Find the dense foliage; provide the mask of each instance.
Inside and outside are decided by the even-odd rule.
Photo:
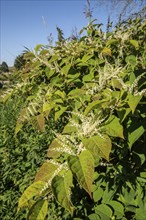
[[[67,40],[60,42],[54,47],[49,48],[38,44],[33,52],[25,53],[25,68],[19,72],[19,79],[14,88],[10,88],[1,92],[2,109],[5,113],[2,119],[2,158],[3,186],[4,196],[2,197],[5,211],[10,202],[9,198],[14,199],[13,208],[17,205],[18,196],[22,193],[19,200],[17,214],[19,220],[23,215],[22,211],[26,211],[28,219],[87,219],[91,220],[100,219],[120,219],[124,220],[131,219],[144,220],[146,213],[146,117],[145,105],[146,101],[146,45],[145,40],[146,20],[137,19],[124,22],[113,31],[106,33],[102,32],[100,25],[92,22],[80,32],[86,32],[84,36],[71,42]],[[14,109],[14,115],[11,114]],[[34,179],[34,173],[37,172]]]

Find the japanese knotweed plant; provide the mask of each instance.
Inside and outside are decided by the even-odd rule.
[[[37,172],[33,184],[28,187],[24,192],[19,201],[18,210],[24,207],[28,208],[28,219],[46,219],[51,210],[48,209],[50,203],[55,200],[70,213],[70,219],[76,218],[83,219],[144,219],[143,214],[145,211],[145,183],[146,179],[145,175],[146,167],[145,159],[146,155],[145,133],[146,115],[145,109],[146,85],[146,61],[145,52],[146,46],[144,38],[146,29],[146,20],[134,19],[136,20],[126,22],[112,32],[106,33],[102,32],[100,26],[90,22],[88,26],[81,31],[87,31],[87,34],[79,39],[70,42],[67,40],[49,49],[41,45],[37,45],[33,52],[26,54],[27,63],[24,69],[20,71],[20,81],[15,87],[13,95],[20,93],[26,96],[25,106],[20,112],[15,131],[15,135],[18,135],[25,123],[31,123],[43,133],[46,125],[49,124],[50,116],[54,117],[55,121],[61,121],[63,129],[61,133],[53,131],[54,139],[49,146],[47,154],[47,159]],[[80,198],[80,192],[84,192]]]

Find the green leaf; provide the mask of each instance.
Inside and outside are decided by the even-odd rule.
[[[89,220],[101,220],[101,218],[99,217],[100,216],[94,213],[92,214],[91,214],[88,216]]]
[[[118,117],[119,117],[121,122],[123,122],[129,114],[131,111],[131,109],[129,108],[121,108],[116,112],[118,113]]]
[[[87,61],[93,57],[93,54],[85,54],[82,58],[82,62],[86,63]]]
[[[121,89],[122,87],[122,85],[118,79],[113,78],[112,80],[111,78],[111,83],[113,87],[114,88]]]
[[[48,103],[46,102],[44,103],[43,104],[43,112],[47,112],[46,111],[50,112],[50,110],[56,105],[51,104],[53,103]]]
[[[37,173],[35,177],[35,182],[40,181],[48,182],[51,178],[52,180],[52,177],[54,173],[59,166],[48,161],[49,162],[45,162],[40,168]]]
[[[141,154],[139,153],[133,152],[133,156],[132,154],[133,158],[133,160],[136,164],[136,165],[140,167],[146,160],[145,154]]]
[[[45,220],[46,214],[47,216],[48,208],[48,202],[47,200],[43,200],[41,199],[39,200],[33,205],[29,211],[27,218],[27,220]]]
[[[134,70],[135,65],[136,67],[137,62],[136,57],[134,55],[130,55],[125,58],[126,63],[131,65]]]
[[[120,122],[119,118],[115,117],[117,116],[112,115],[108,120],[108,121],[104,126],[104,128],[107,134],[114,137],[119,137],[124,139],[123,132],[123,127],[120,123],[119,120]]]
[[[124,213],[124,209],[123,205],[119,202],[113,200],[109,202],[108,205],[110,205],[114,210],[114,216],[116,216],[116,219],[121,219],[123,217]]]
[[[89,81],[90,82],[94,77],[94,69],[93,67],[89,74],[83,76],[82,80],[84,81],[82,82],[88,82]]]
[[[131,94],[128,94],[127,100],[128,98],[128,104],[130,108],[132,111],[133,114],[136,108],[143,96],[141,95],[137,95],[135,96]]]
[[[139,44],[137,40],[129,40],[130,42],[135,48],[137,51],[139,48]]]
[[[38,44],[34,49],[36,53],[43,47],[43,44]]]
[[[101,204],[95,207],[95,213],[99,215],[101,219],[108,220],[110,220],[112,216],[112,211],[109,206],[108,206],[104,204]]]
[[[103,193],[103,189],[100,187],[98,187],[97,190],[96,189],[93,193],[93,196],[94,202],[98,202],[102,197]]]
[[[75,126],[74,125],[73,127],[71,123],[68,123],[64,128],[62,133],[65,134],[69,134],[77,131],[76,130]]]
[[[71,188],[73,184],[72,181],[72,175],[71,171],[68,171],[65,176],[64,179],[62,176],[58,176],[58,175],[53,178],[52,183],[52,190],[54,195],[57,200],[61,205],[63,207],[70,212],[73,213],[73,209],[74,209],[70,199],[71,191],[70,186]]]
[[[128,135],[129,147],[131,148],[134,143],[138,140],[145,131],[144,127],[143,126],[143,125],[138,122],[136,123],[132,123],[132,124],[128,129]]]
[[[90,196],[91,198],[92,186],[94,171],[94,159],[90,152],[88,150],[83,150],[79,156],[69,156],[68,159],[68,163],[71,170],[73,174],[76,178],[79,183],[85,190]]]
[[[66,111],[67,107],[60,107],[60,110],[56,112],[55,113],[55,120],[56,122],[65,111]]]
[[[115,45],[119,42],[115,39],[111,39],[106,42],[106,46],[113,45]]]
[[[137,208],[136,211],[135,219],[138,220],[145,220],[146,218],[145,219],[146,215],[146,206],[145,204],[145,208]]]
[[[109,160],[109,153],[110,155],[112,145],[111,140],[107,135],[101,135],[104,137],[102,137],[98,135],[88,138],[86,138],[82,139],[83,144],[87,150],[88,149],[93,155],[93,156],[97,157],[101,156],[105,158],[107,160]]]
[[[66,97],[66,95],[64,91],[57,90],[54,94],[59,96],[63,99],[67,98]]]
[[[114,189],[111,188],[109,191],[109,185],[107,184],[102,197],[102,203],[105,203],[106,204],[113,199],[116,189],[116,185]]]
[[[18,206],[18,210],[19,209],[23,207],[28,205],[28,201],[34,197],[35,196],[40,195],[40,194],[42,190],[46,184],[46,182],[39,181],[37,182],[36,182],[32,184],[26,189],[22,195],[19,200]]]
[[[98,105],[100,105],[102,103],[106,102],[106,100],[98,100],[94,101],[90,103],[89,103],[84,112],[85,116],[86,115],[93,109],[98,107]]]
[[[67,64],[69,65],[65,65],[61,70],[61,72],[65,75],[67,75],[71,67],[71,64]]]

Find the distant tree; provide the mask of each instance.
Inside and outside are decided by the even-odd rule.
[[[26,61],[24,57],[24,54],[21,54],[17,56],[14,62],[14,67],[18,70],[22,69],[25,65]]]
[[[0,66],[0,72],[9,72],[9,68],[6,62],[3,61],[1,65]]]
[[[30,49],[24,46],[25,49],[23,50],[21,54],[16,57],[14,63],[14,67],[18,70],[22,69],[25,65],[26,64],[26,60],[25,55],[27,55],[30,51],[31,53]]]
[[[58,42],[63,42],[64,40],[64,35],[62,30],[57,26],[56,28],[58,33]]]

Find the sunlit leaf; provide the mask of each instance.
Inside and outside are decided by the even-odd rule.
[[[87,193],[91,196],[92,188],[93,177],[94,171],[94,159],[89,151],[85,150],[84,152],[83,150],[79,156],[69,156],[68,159],[68,163],[70,168],[80,185],[85,189]]]
[[[131,108],[132,112],[133,114],[137,106],[142,98],[142,95],[137,95],[135,96],[131,94],[128,94],[128,98],[127,96],[128,100],[128,103],[130,108]]]
[[[42,190],[46,184],[46,183],[42,181],[37,181],[39,182],[36,182],[32,184],[26,189],[22,195],[19,200],[18,206],[18,210],[19,209],[27,205],[29,200],[33,198],[35,196],[41,195],[40,194]]]
[[[97,157],[101,156],[105,158],[107,160],[109,160],[109,153],[110,155],[112,145],[111,140],[107,135],[102,135],[102,137],[98,135],[94,136],[93,136],[89,138],[86,138],[82,139],[83,144],[85,147],[85,148],[89,150],[93,156]]]
[[[101,52],[106,55],[107,55],[111,56],[112,54],[111,49],[106,47],[101,51]]]
[[[65,65],[61,70],[61,72],[65,75],[67,75],[71,67],[71,64],[67,64],[69,65]]]
[[[51,178],[52,180],[52,177],[55,171],[57,170],[58,166],[58,165],[52,163],[48,161],[49,162],[45,162],[40,168],[37,173],[35,177],[35,182],[40,181],[48,182]]]
[[[135,48],[137,51],[139,48],[139,44],[137,40],[129,40],[130,42]]]
[[[68,171],[65,176],[67,177],[58,176],[58,175],[53,178],[52,183],[52,187],[53,193],[58,202],[62,205],[61,206],[68,210],[68,211],[72,213],[74,208],[73,207],[70,197],[71,195],[71,191],[70,187],[72,187],[72,175],[70,171]]]
[[[114,209],[114,214],[116,217],[116,219],[122,219],[122,218],[124,214],[124,207],[120,202],[112,200],[112,202],[111,200],[108,204]]]
[[[47,153],[47,157],[51,158],[55,158],[59,157],[62,153],[63,150],[60,150],[64,148],[62,146],[59,142],[58,140],[57,142],[57,138],[52,141],[52,142],[49,146],[49,148]]]
[[[46,214],[47,216],[48,208],[48,201],[46,200],[41,199],[39,200],[33,205],[29,211],[27,218],[27,220],[45,220]]]
[[[104,204],[99,204],[99,205],[95,207],[95,213],[99,215],[101,219],[108,220],[110,220],[112,216],[112,211],[110,207]]]
[[[123,127],[120,123],[119,121],[120,121],[116,116],[112,115],[108,120],[108,121],[104,126],[104,128],[107,134],[111,136],[116,137],[124,138],[123,133]]]

